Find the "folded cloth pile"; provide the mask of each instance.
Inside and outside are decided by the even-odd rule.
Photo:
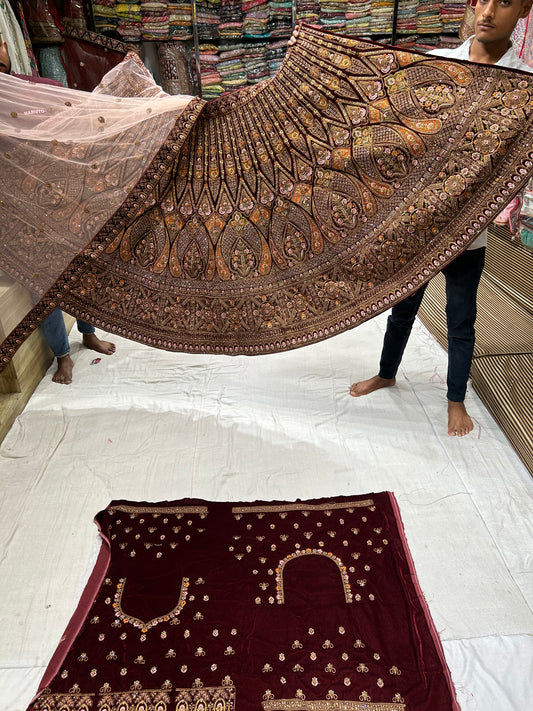
[[[270,38],[280,38],[289,37],[292,33],[292,0],[270,0]]]
[[[167,0],[142,0],[141,4],[142,26],[142,40],[167,40],[169,37],[169,19],[168,4]]]
[[[410,35],[401,35],[396,38],[396,46],[397,46],[403,49],[410,49],[415,48],[418,40],[418,35],[414,34]]]
[[[236,21],[232,22],[223,22],[218,25],[218,29],[219,35],[221,39],[225,38],[238,39],[242,38],[242,29],[243,25],[242,21]]]
[[[142,37],[142,20],[140,0],[122,0],[116,4],[117,26],[117,30],[124,40],[129,42],[140,41]]]
[[[296,0],[296,18],[297,22],[306,22],[304,23],[319,26],[320,6],[319,0]]]
[[[346,8],[346,18],[345,33],[350,36],[367,35],[370,31],[372,0],[348,0]]]
[[[287,48],[288,39],[283,39],[267,44],[265,56],[268,63],[270,76],[273,76],[279,68],[285,55]]]
[[[243,16],[242,4],[241,0],[219,0],[219,17],[223,22],[241,21]]]
[[[392,33],[394,9],[394,0],[372,0],[371,9],[371,25],[370,29],[373,34],[383,34]]]
[[[243,25],[243,35],[246,37],[256,37],[261,38],[269,36],[269,30],[270,8],[268,0],[245,0],[242,4],[242,9],[244,14]]]
[[[106,32],[116,31],[118,22],[116,11],[116,0],[94,0],[92,4],[95,27],[95,31],[100,34]]]
[[[347,0],[320,0],[320,24],[326,29],[332,31],[343,32],[345,28],[346,20]]]
[[[192,39],[193,35],[192,28],[192,10],[190,2],[169,2],[168,6],[169,18],[169,39],[186,40]]]
[[[256,84],[270,76],[270,71],[268,62],[266,56],[267,43],[252,43],[246,48],[243,62],[247,78],[248,84]]]
[[[457,36],[443,34],[439,38],[438,47],[444,49],[452,49],[458,47],[462,43],[461,39]]]
[[[217,66],[219,59],[217,46],[213,44],[200,44],[199,49],[200,79],[202,87],[202,97],[207,100],[215,98],[219,96],[223,93],[224,89],[222,85],[220,73],[218,73]]]
[[[399,0],[397,20],[397,35],[411,35],[417,33],[417,11],[419,0]]]
[[[441,16],[443,32],[446,34],[458,34],[463,18],[465,10],[465,5],[464,0],[445,0],[441,7]]]
[[[247,77],[243,60],[246,47],[241,44],[228,51],[221,51],[219,54],[219,60],[217,64],[217,70],[221,78],[221,81],[224,91],[230,91],[247,85]]]
[[[201,40],[211,40],[220,38],[218,29],[219,21],[219,3],[209,2],[206,0],[200,0],[197,4],[196,16],[197,16],[198,35]]]
[[[440,10],[441,7],[440,2],[436,2],[435,0],[420,0],[417,12],[417,34],[438,34],[442,32],[442,22]]]

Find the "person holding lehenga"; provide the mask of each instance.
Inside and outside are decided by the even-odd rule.
[[[473,423],[464,403],[475,343],[476,295],[484,264],[487,233],[485,229],[469,248],[443,270],[446,281],[446,312],[448,332],[448,370],[447,374],[448,432],[449,436],[464,436],[473,430]],[[429,54],[533,72],[531,68],[520,59],[511,40],[512,33],[519,19],[528,16],[532,6],[532,0],[477,0],[474,23],[475,34],[457,48],[450,50],[433,50]],[[355,397],[367,395],[381,388],[395,386],[398,369],[419,307],[426,287],[427,282],[420,289],[392,308],[385,333],[378,374],[369,379],[351,385],[350,394]]]

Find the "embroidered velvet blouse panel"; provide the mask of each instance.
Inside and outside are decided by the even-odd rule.
[[[44,678],[42,691],[30,711],[71,711],[91,708],[109,711],[210,709],[248,711],[319,711],[450,711],[457,708],[441,649],[414,574],[393,496],[387,493],[331,499],[292,502],[218,503],[195,500],[157,503],[112,502],[97,518],[109,552],[92,605],[79,613],[81,630],[74,640],[65,635],[54,664]]]

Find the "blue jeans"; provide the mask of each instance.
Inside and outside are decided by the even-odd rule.
[[[59,358],[68,355],[70,352],[68,337],[62,312],[57,308],[41,323],[41,328],[47,342],[55,357]],[[91,334],[95,332],[95,328],[91,325],[78,319],[77,322],[77,327],[81,334]]]
[[[463,402],[465,397],[475,343],[475,331],[474,327],[477,310],[476,300],[478,287],[485,260],[485,247],[467,250],[443,270],[446,283],[446,313],[448,337],[448,347],[447,396],[450,401]],[[417,312],[427,285],[427,283],[416,292],[392,308],[389,316],[381,355],[379,375],[384,378],[390,379],[396,376]]]

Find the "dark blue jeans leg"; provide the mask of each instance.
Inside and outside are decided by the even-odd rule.
[[[54,309],[50,315],[42,322],[41,329],[50,348],[56,357],[60,358],[69,354],[70,350],[68,337],[62,312],[58,309]]]
[[[473,356],[475,341],[475,322],[477,310],[476,303],[477,291],[485,260],[485,247],[466,251],[443,270],[446,281],[446,310],[448,337],[448,368],[447,381],[448,391],[447,396],[449,400],[456,402],[464,401]]]
[[[82,334],[86,335],[95,333],[95,327],[79,319],[77,319],[77,325],[78,331]]]
[[[426,288],[428,284],[424,284],[421,288],[398,304],[393,307],[387,321],[387,326],[381,353],[379,375],[383,378],[391,379],[395,377],[411,332],[412,327]]]

